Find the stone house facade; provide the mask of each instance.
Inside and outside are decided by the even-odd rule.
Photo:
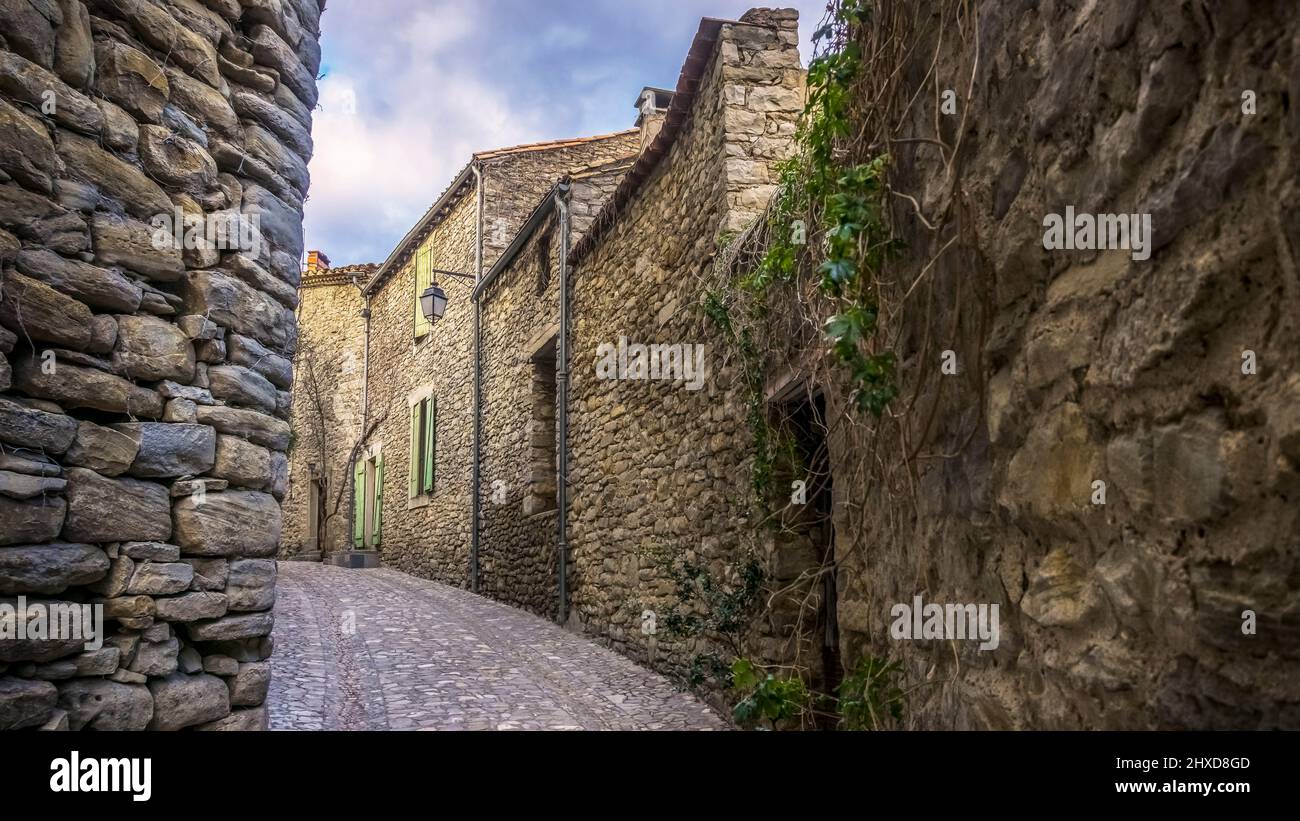
[[[255,729],[264,727],[282,499],[286,492],[290,402],[302,235],[322,0],[261,0],[157,3],[138,0],[0,2],[0,729]],[[70,618],[55,635],[29,633],[27,627],[59,615]]]

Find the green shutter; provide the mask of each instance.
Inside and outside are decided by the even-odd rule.
[[[354,508],[354,522],[353,533],[354,545],[359,548],[364,546],[364,517],[365,485],[365,463],[359,460],[354,465],[354,474],[353,478],[354,484],[353,494]]]
[[[408,493],[410,498],[415,498],[420,492],[421,460],[420,462],[421,413],[423,401],[411,406],[410,451]]]
[[[376,455],[375,466],[374,507],[372,533],[372,546],[378,546],[381,542],[382,529],[383,485],[384,465],[382,451]]]
[[[414,309],[414,336],[419,337],[430,332],[431,326],[428,320],[424,317],[420,302],[420,296],[429,286],[432,280],[431,275],[430,252],[428,248],[422,248],[416,253],[415,276]]]
[[[425,418],[426,420],[424,457],[423,486],[425,492],[431,493],[434,487],[435,477],[436,427],[437,406],[435,398],[431,397],[425,400],[426,406]]]

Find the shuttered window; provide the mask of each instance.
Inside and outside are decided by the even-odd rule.
[[[365,461],[358,460],[355,465],[354,470],[353,500],[354,504],[354,521],[353,534],[354,546],[358,548],[364,548],[365,506]]]
[[[414,498],[422,494],[432,493],[435,485],[436,468],[437,402],[435,397],[426,397],[411,406],[411,432],[408,492],[410,498]]]
[[[431,329],[431,324],[424,316],[420,302],[420,295],[431,285],[431,263],[430,248],[421,248],[416,255],[415,278],[415,286],[413,298],[414,322],[414,337],[420,337],[429,333]]]

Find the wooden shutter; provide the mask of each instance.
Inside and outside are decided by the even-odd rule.
[[[381,542],[381,533],[383,498],[383,485],[384,465],[382,451],[375,457],[374,506],[372,529],[372,546],[378,546]]]
[[[431,493],[434,487],[435,479],[436,425],[437,408],[436,398],[431,397],[425,400],[425,420],[426,424],[424,442],[423,488],[426,493]]]
[[[354,546],[359,548],[364,547],[364,525],[365,497],[366,490],[365,485],[365,463],[358,459],[354,465],[354,474],[353,478],[354,484],[353,494],[354,508],[354,521],[353,532]]]
[[[424,317],[420,302],[420,296],[431,283],[431,271],[430,252],[428,248],[422,248],[416,253],[414,307],[414,336],[419,337],[430,332],[431,326],[428,320]]]
[[[424,404],[423,401],[411,406],[410,448],[408,493],[410,498],[415,498],[420,494],[422,465],[421,457],[422,411]]]

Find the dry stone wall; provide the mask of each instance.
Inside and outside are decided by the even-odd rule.
[[[255,729],[264,727],[281,504],[286,490],[289,404],[302,233],[321,10],[315,0],[174,0],[0,0],[0,619],[0,729]],[[102,608],[105,635],[56,638],[26,634],[28,623],[61,604]],[[195,228],[213,230],[208,242],[193,241]]]
[[[908,479],[899,458],[873,492],[837,483],[837,553],[842,561],[840,622],[847,658],[869,651],[903,658],[913,679],[932,681],[910,708],[920,727],[1259,728],[1300,726],[1297,566],[1297,351],[1296,178],[1297,20],[1289,3],[1144,4],[1048,2],[1029,9],[989,8],[980,15],[979,36],[944,51],[926,86],[920,61],[901,67],[921,102],[906,130],[962,143],[955,181],[963,192],[964,236],[915,293],[933,311],[906,310],[897,331],[903,393],[934,419],[928,436],[921,417],[908,423],[908,446],[945,457],[922,460]],[[988,602],[1002,608],[998,649],[981,653],[974,642],[890,641],[889,606],[919,594],[928,602]],[[1045,250],[1044,218],[1069,206],[1079,213],[1150,215],[1149,260],[1124,250]],[[922,213],[943,214],[950,189],[938,152],[908,143],[897,149],[895,187],[915,195]],[[909,284],[958,228],[930,235],[905,208],[896,213],[910,249],[899,278]],[[868,439],[836,433],[831,451],[837,476],[861,476]],[[952,117],[935,110],[950,85],[961,105]],[[901,454],[904,445],[889,428],[875,451]],[[878,510],[893,503],[894,517],[849,518],[847,510]],[[940,375],[943,349],[956,353],[957,375]],[[916,53],[931,52],[938,33],[931,26]]]

